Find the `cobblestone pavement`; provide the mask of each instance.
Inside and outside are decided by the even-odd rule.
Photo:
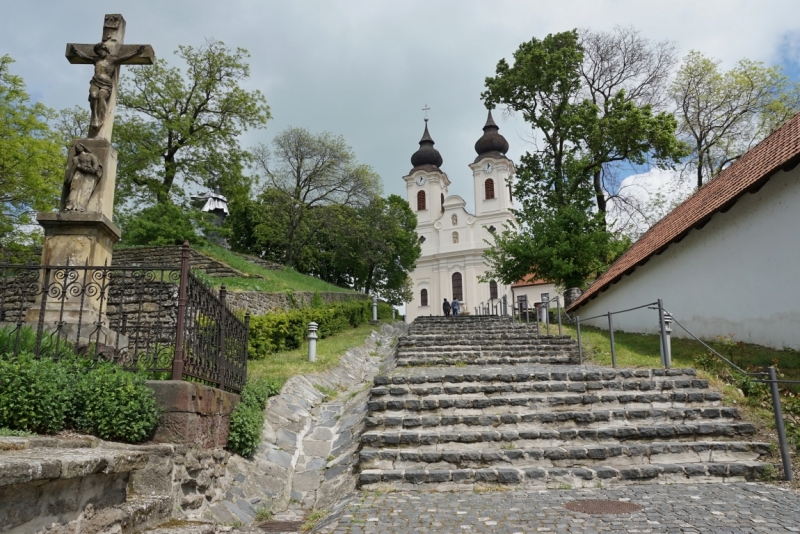
[[[770,533],[800,532],[800,496],[797,492],[759,483],[736,483],[738,484],[654,485],[628,486],[610,489],[541,490],[440,493],[434,492],[398,492],[383,494],[368,492],[357,494],[344,511],[337,526],[328,532],[353,534],[368,533],[415,533],[419,532],[456,533],[472,532],[513,534],[546,532],[561,533],[633,532],[640,533]],[[628,501],[645,507],[640,512],[617,515],[591,515],[567,510],[562,506],[565,502],[582,499],[611,499]]]

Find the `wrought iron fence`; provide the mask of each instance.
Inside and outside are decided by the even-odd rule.
[[[227,306],[224,285],[218,293],[207,287],[190,272],[188,244],[184,244],[181,267],[152,265],[122,266],[56,266],[0,264],[0,353],[16,356],[23,351],[31,352],[34,357],[58,359],[73,353],[90,359],[112,361],[127,369],[145,372],[157,378],[187,379],[200,381],[234,392],[240,392],[246,379],[249,316],[236,313]]]

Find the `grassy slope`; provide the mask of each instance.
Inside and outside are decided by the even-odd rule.
[[[281,385],[289,378],[296,375],[314,373],[330,369],[336,366],[347,349],[361,345],[374,329],[379,329],[378,325],[366,324],[317,341],[317,347],[316,362],[312,363],[308,362],[308,348],[306,342],[300,349],[278,352],[260,360],[249,360],[248,365],[248,376],[256,378],[260,377],[278,380]]]
[[[216,287],[224,283],[229,290],[273,292],[282,292],[287,290],[315,292],[352,292],[351,290],[333,285],[313,277],[302,274],[292,269],[288,268],[278,271],[266,269],[249,262],[243,258],[221,247],[210,245],[195,248],[207,255],[228,265],[232,268],[251,276],[253,278],[227,278],[203,277]]]
[[[786,379],[800,379],[800,359],[797,351],[789,349],[780,350],[749,344],[727,344],[720,342],[705,342],[744,369],[769,366],[775,360]],[[627,333],[614,331],[617,364],[621,367],[660,367],[659,336]],[[591,362],[607,366],[611,366],[610,340],[608,331],[582,326],[581,331],[585,357]],[[673,367],[696,367],[695,357],[705,355],[708,351],[696,340],[673,337],[671,341]],[[564,325],[564,333],[576,338],[576,331],[573,325]],[[551,333],[557,332],[557,326],[551,325]]]

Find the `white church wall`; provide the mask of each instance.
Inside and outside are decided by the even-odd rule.
[[[681,242],[671,244],[661,255],[657,255],[576,311],[582,318],[644,304],[662,298],[666,309],[695,334],[706,339],[733,335],[735,340],[777,348],[800,349],[800,284],[797,274],[800,266],[800,167],[788,172],[778,172],[756,194],[746,194],[726,213],[716,213],[701,230],[692,230]],[[644,310],[614,316],[614,329],[632,332],[656,333],[658,328],[656,311]],[[607,319],[601,318],[589,323],[607,329]],[[673,336],[686,337],[679,327],[673,326]]]

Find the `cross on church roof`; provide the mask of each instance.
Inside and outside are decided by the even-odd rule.
[[[424,108],[421,109],[425,112],[425,115],[424,119],[426,123],[428,120],[427,112],[431,109],[427,106],[427,104],[426,103]]]

